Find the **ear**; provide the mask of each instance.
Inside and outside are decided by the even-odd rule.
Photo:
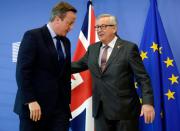
[[[55,23],[59,25],[62,21],[61,18],[60,19],[57,15],[54,20]]]
[[[117,31],[117,26],[114,26],[113,29],[114,31],[112,32],[116,33]]]
[[[59,21],[61,19],[57,16],[55,16],[55,21]]]

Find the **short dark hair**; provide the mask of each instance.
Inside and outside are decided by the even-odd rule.
[[[71,11],[75,13],[78,11],[74,8],[76,7],[74,7],[68,3],[63,1],[59,3],[54,6],[51,12],[50,22],[51,20],[52,22],[57,15],[59,17],[63,20],[66,15],[67,12]]]

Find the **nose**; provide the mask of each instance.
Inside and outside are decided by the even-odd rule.
[[[104,31],[102,29],[98,29],[97,32],[97,34],[99,34]]]

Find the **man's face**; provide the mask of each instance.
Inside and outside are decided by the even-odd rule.
[[[66,35],[73,27],[74,23],[76,19],[76,14],[74,12],[70,11],[66,13],[66,15],[63,20],[61,18],[57,17],[56,20],[57,21],[56,28],[56,33],[61,36],[66,36]]]
[[[103,18],[99,18],[96,22],[96,26],[95,27],[97,31],[97,33],[99,40],[105,44],[109,44],[107,43],[111,42],[115,35],[115,33],[117,30],[116,26],[111,22],[109,17],[101,17]]]

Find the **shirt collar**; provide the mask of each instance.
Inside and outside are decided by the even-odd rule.
[[[108,43],[108,46],[113,49],[117,39],[117,37],[116,35],[110,43]],[[102,48],[107,45],[105,43],[104,45],[103,43]]]
[[[56,36],[56,34],[48,22],[47,27],[50,33],[52,38],[55,38]]]

